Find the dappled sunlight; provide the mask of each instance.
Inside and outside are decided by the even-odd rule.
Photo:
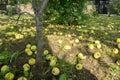
[[[44,47],[45,53],[43,52],[44,61],[45,69],[43,69],[44,76],[49,76],[47,77],[53,78],[55,73],[51,73],[53,67],[51,66],[55,65],[60,69],[60,73],[59,74],[65,73],[70,76],[69,77],[74,79],[78,79],[77,77],[81,78],[81,80],[85,80],[90,78],[90,76],[94,76],[90,79],[95,80],[100,80],[109,77],[107,76],[111,76],[116,79],[116,76],[120,76],[119,75],[118,71],[120,71],[119,64],[120,66],[120,61],[119,63],[120,57],[119,51],[120,49],[120,43],[119,38],[120,38],[119,34],[120,29],[118,25],[117,27],[119,21],[117,22],[112,22],[112,21],[108,23],[104,22],[98,22],[101,20],[101,16],[98,20],[94,19],[93,18],[94,22],[91,21],[92,24],[87,23],[79,25],[68,25],[50,24],[46,24],[46,22],[43,23]],[[32,51],[31,47],[30,46],[36,45],[36,29],[35,22],[33,18],[27,17],[22,17],[19,19],[17,25],[16,22],[18,16],[14,16],[9,19],[5,18],[6,22],[4,23],[0,23],[0,25],[3,25],[0,29],[0,49],[3,53],[6,50],[11,50],[14,52],[18,51],[19,52],[19,56],[16,60],[20,61],[18,63],[14,62],[14,60],[12,64],[17,66],[18,68],[22,67],[25,63],[32,64],[31,61],[27,61],[32,58],[35,58],[36,54],[36,51]],[[50,58],[52,57],[56,57],[53,59],[58,59],[55,61],[51,61]],[[24,73],[19,72],[15,73],[18,74],[22,75]],[[6,28],[1,28],[4,26],[6,26]],[[87,78],[83,76],[88,75]],[[79,77],[80,74],[83,77]],[[77,64],[81,64],[79,65],[77,67]],[[33,67],[31,64],[31,68]]]

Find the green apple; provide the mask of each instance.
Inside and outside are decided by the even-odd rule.
[[[30,65],[34,65],[36,62],[37,61],[33,58],[30,58],[28,61],[28,62]]]
[[[26,48],[25,51],[25,53],[29,53],[27,52],[31,51],[30,48]]]
[[[27,44],[26,47],[27,48],[31,48],[31,44]]]
[[[79,39],[75,39],[74,41],[75,43],[79,43]]]
[[[45,56],[46,61],[47,60],[50,60],[52,56],[53,55],[49,54]]]
[[[80,53],[76,56],[80,59],[83,59],[83,55],[84,54]]]
[[[120,50],[120,43],[117,44],[117,45]]]
[[[82,64],[78,63],[79,64],[75,64],[77,65],[75,66],[77,70],[81,70],[83,68]]]
[[[99,50],[101,48],[101,44],[96,44],[96,46]]]
[[[83,38],[83,36],[79,36],[79,39],[82,40]]]
[[[60,74],[60,69],[58,67],[54,67],[52,70],[52,74],[56,76]]]
[[[58,43],[61,44],[62,42],[62,40],[58,40]]]
[[[57,57],[55,56],[51,56],[50,60],[54,60],[57,61]]]
[[[70,38],[72,37],[71,34],[66,35]]]
[[[5,77],[5,80],[14,80],[14,76],[15,77],[13,73],[9,72],[7,73],[6,73],[4,77]]]
[[[32,51],[36,51],[37,50],[37,46],[36,45],[32,45],[31,48]]]
[[[120,38],[117,38],[116,42],[119,43],[120,43]]]
[[[25,71],[29,71],[30,69],[30,65],[26,63],[26,64],[23,65],[24,72]]]
[[[97,59],[101,57],[101,53],[99,52],[95,52],[93,56],[94,56],[95,59]]]
[[[71,49],[71,46],[70,45],[66,45],[65,44],[64,49],[67,50]]]
[[[94,49],[94,44],[88,44],[88,48],[90,49]]]
[[[27,52],[27,55],[30,56],[34,53],[30,50],[30,51]]]
[[[3,65],[1,68],[1,73],[5,73],[9,71],[9,66],[7,65]]]
[[[94,44],[100,44],[100,41],[98,40],[93,41],[96,43]]]
[[[49,64],[50,64],[51,68],[52,67],[56,66],[56,62],[57,64],[56,60],[51,60]]]
[[[23,77],[20,77],[16,80],[29,80],[27,78],[22,76]]]
[[[44,50],[43,55],[48,55],[49,51],[48,50]]]
[[[116,48],[114,48],[112,52],[115,54],[118,54],[119,52],[120,51]]]
[[[117,60],[116,63],[118,65],[120,65],[120,60]]]

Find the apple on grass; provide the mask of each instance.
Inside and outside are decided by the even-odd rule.
[[[79,64],[75,64],[77,65],[75,66],[77,70],[82,70],[83,67],[82,64],[78,63]]]
[[[25,71],[29,71],[30,69],[30,65],[26,63],[26,64],[23,65],[24,72]]]
[[[54,67],[52,70],[52,74],[56,76],[60,74],[60,69],[58,67]]]
[[[14,80],[14,76],[15,77],[13,73],[11,72],[7,72],[9,73],[6,73],[4,77],[5,79],[6,80]]]
[[[26,47],[26,48],[30,48],[31,46],[31,44],[27,44]]]
[[[34,65],[36,62],[37,61],[33,58],[30,58],[28,61],[28,62],[30,65]]]
[[[48,55],[49,51],[48,50],[44,50],[43,55]]]
[[[88,44],[88,48],[90,49],[94,49],[94,44]]]
[[[117,45],[120,50],[120,43],[117,44]]]
[[[28,80],[26,77],[22,76],[17,79],[18,80]]]
[[[51,60],[49,64],[50,64],[51,68],[52,67],[56,66],[56,62],[57,64],[56,60]]]
[[[120,65],[120,60],[117,60],[116,63],[118,65]]]
[[[95,59],[97,59],[101,57],[101,53],[99,52],[95,52],[93,56],[94,56]]]
[[[111,51],[115,54],[118,54],[119,52],[120,51],[116,48],[115,48]]]
[[[36,51],[37,50],[37,46],[36,45],[32,45],[31,48],[32,51]]]
[[[99,50],[101,48],[101,44],[96,44],[96,46]]]
[[[5,73],[9,71],[9,66],[7,65],[3,65],[1,68],[1,73]]]
[[[80,53],[77,55],[78,59],[86,59],[86,55],[85,57],[82,53]]]
[[[119,43],[120,43],[120,38],[117,38],[116,42]]]

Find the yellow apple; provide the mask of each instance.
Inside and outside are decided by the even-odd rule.
[[[96,44],[96,46],[99,50],[101,48],[101,44]]]
[[[80,59],[83,59],[83,55],[84,54],[80,53],[76,56]]]
[[[88,44],[88,48],[90,49],[94,49],[94,44]]]
[[[57,60],[51,60],[50,62],[50,66],[53,67],[55,66],[57,62],[55,61]]]
[[[60,74],[60,69],[58,67],[54,67],[52,70],[52,74],[56,76]]]
[[[75,43],[79,43],[79,39],[75,39],[74,41]]]
[[[118,65],[120,65],[120,60],[117,60],[116,63]]]
[[[116,48],[115,48],[111,51],[115,54],[118,54],[119,52],[120,51]]]
[[[36,62],[37,61],[33,58],[30,58],[28,61],[28,62],[30,65],[34,65]]]
[[[29,71],[30,69],[30,65],[26,63],[26,64],[23,65],[24,72],[25,71]]]
[[[26,47],[27,48],[31,48],[31,44],[27,44]]]
[[[71,49],[71,46],[70,45],[66,45],[65,44],[64,49],[67,50]]]
[[[32,45],[31,48],[32,51],[36,51],[37,50],[37,46],[36,45]]]
[[[48,50],[44,50],[43,55],[48,55],[49,51]]]
[[[46,61],[47,60],[50,60],[52,56],[52,55],[49,54],[45,56]]]
[[[100,44],[100,41],[98,40],[93,41],[96,43],[94,44]]]
[[[116,42],[119,43],[120,43],[120,38],[117,38]]]
[[[9,71],[9,66],[7,65],[3,65],[1,68],[1,73],[5,73]]]
[[[20,77],[16,80],[29,80],[27,78],[22,76],[23,77]]]
[[[117,45],[120,50],[120,43],[117,44]]]
[[[9,72],[5,74],[5,80],[14,80],[14,76],[15,77],[13,73]]]
[[[75,64],[77,65],[75,66],[77,70],[81,70],[83,68],[82,64],[78,63],[79,64]]]
[[[95,52],[93,56],[94,56],[95,59],[97,59],[101,57],[101,53],[99,52]]]

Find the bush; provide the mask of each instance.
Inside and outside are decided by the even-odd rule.
[[[70,24],[74,23],[75,24],[79,24],[79,23],[82,18],[82,13],[84,6],[84,5],[87,0],[73,0],[75,1],[71,0],[49,0],[49,4],[48,2],[47,7],[45,11],[45,15],[50,16],[46,18],[53,21],[57,22],[55,23],[64,24]]]

